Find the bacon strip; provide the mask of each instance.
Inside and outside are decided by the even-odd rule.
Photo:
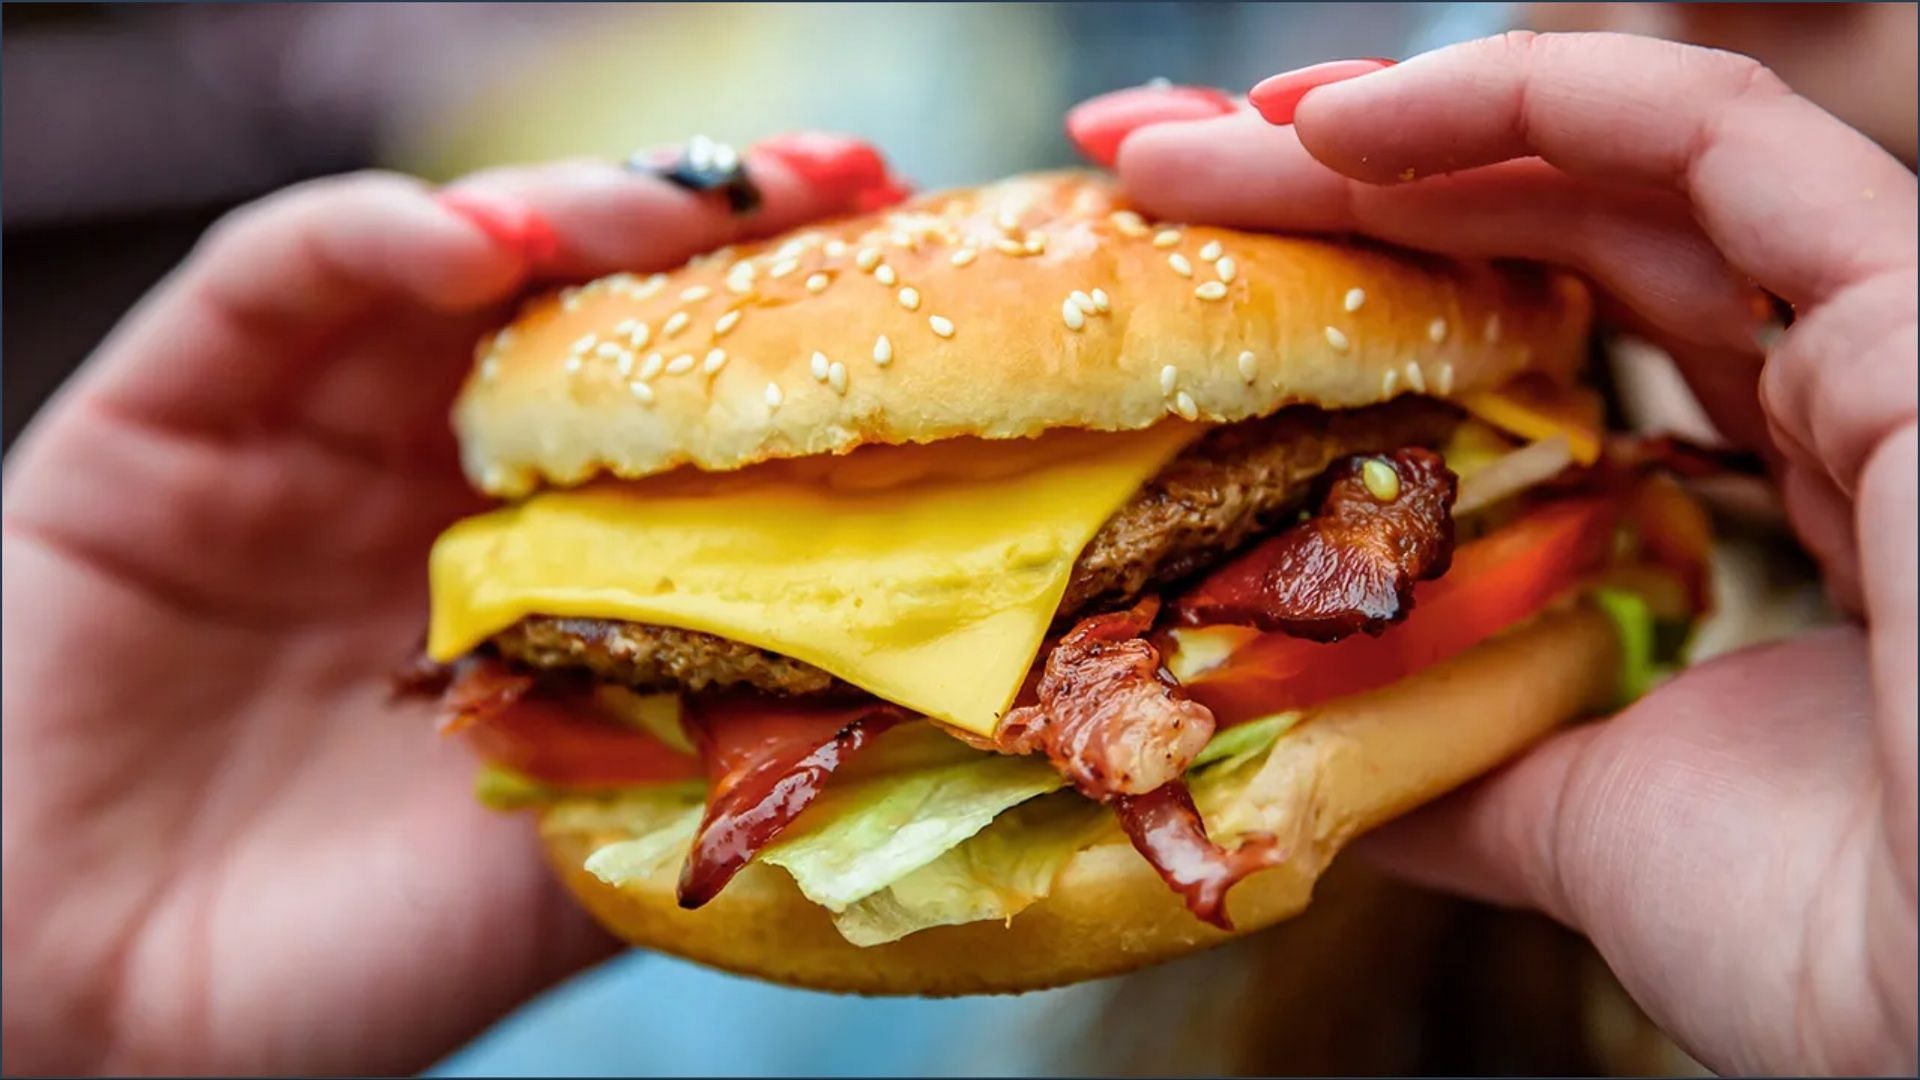
[[[447,666],[441,703],[445,711],[439,725],[443,734],[464,730],[492,719],[512,708],[534,689],[536,681],[532,675],[515,671],[496,658],[485,655],[468,655]]]
[[[1049,652],[1036,691],[1037,703],[1012,708],[996,733],[996,749],[1015,754],[1044,750],[1055,767],[1085,795],[1103,802],[1117,795],[1144,794],[1180,777],[1214,732],[1214,717],[1205,707],[1187,700],[1176,682],[1162,668],[1157,647],[1140,636],[1151,627],[1160,600],[1151,596],[1129,610],[1098,615],[1081,621]]]
[[[1223,566],[1176,602],[1176,615],[1184,625],[1236,624],[1329,643],[1362,631],[1376,636],[1410,611],[1414,583],[1444,574],[1450,564],[1454,536],[1451,510],[1458,482],[1437,454],[1422,448],[1405,448],[1386,455],[1354,455],[1333,464],[1323,476],[1327,489],[1315,514]],[[1370,467],[1376,483],[1368,484]]]
[[[716,896],[732,877],[814,800],[834,770],[873,738],[908,715],[904,710],[885,702],[869,701],[849,706],[827,706],[741,695],[703,701],[692,711],[689,726],[705,760],[711,782],[707,809],[680,877],[677,897],[682,908],[698,908]]]
[[[1113,801],[1113,809],[1135,848],[1146,858],[1166,884],[1183,897],[1191,914],[1225,931],[1234,929],[1224,903],[1229,888],[1253,872],[1282,863],[1288,854],[1270,835],[1248,835],[1234,850],[1226,850],[1210,839],[1185,783],[1176,779],[1142,795],[1121,795]]]

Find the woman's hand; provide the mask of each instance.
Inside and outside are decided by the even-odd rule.
[[[727,242],[895,196],[878,155],[852,139],[820,135],[772,139],[746,158],[766,203],[756,215],[730,217],[723,202],[605,164],[584,162],[483,172],[440,192],[398,175],[364,174],[307,183],[234,213],[124,322],[25,434],[7,462],[4,508],[4,1037],[10,1071],[379,1073],[421,1068],[536,989],[613,948],[550,880],[526,824],[481,810],[467,792],[473,767],[462,748],[436,739],[424,708],[390,704],[387,681],[423,631],[427,549],[441,528],[480,504],[459,475],[446,412],[479,335],[511,314],[510,302],[533,282],[667,267]]]
[[[1916,1066],[1916,515],[1916,182],[1896,160],[1789,90],[1761,66],[1735,55],[1616,35],[1509,35],[1448,48],[1395,66],[1360,62],[1281,78],[1253,94],[1261,109],[1192,120],[1190,101],[1117,140],[1117,171],[1134,200],[1162,218],[1294,231],[1363,232],[1405,245],[1461,255],[1530,257],[1569,264],[1596,281],[1629,325],[1668,346],[1724,433],[1774,456],[1792,523],[1864,624],[1729,656],[1685,673],[1612,720],[1564,732],[1503,772],[1377,836],[1372,849],[1413,878],[1498,902],[1536,906],[1589,934],[1638,1001],[1705,1062],[1730,1072],[1909,1072]],[[1792,305],[1797,317],[1783,336],[1752,308],[1749,279]],[[1069,125],[1112,137],[1099,98],[1077,110]]]

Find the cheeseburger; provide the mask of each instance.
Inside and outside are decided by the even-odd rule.
[[[1491,769],[1560,723],[1612,707],[1646,683],[1661,652],[1701,608],[1703,517],[1656,464],[1664,455],[1605,434],[1600,396],[1582,385],[1592,305],[1579,281],[1544,267],[1447,260],[1366,246],[1149,221],[1095,178],[1024,177],[709,254],[665,275],[616,275],[539,300],[483,344],[453,413],[468,476],[504,506],[452,526],[433,548],[427,662],[412,675],[482,758],[481,798],[533,811],[554,865],[589,910],[626,940],[780,982],[859,992],[942,994],[1034,988],[1110,974],[1208,946],[1297,913],[1329,860],[1351,837]]]

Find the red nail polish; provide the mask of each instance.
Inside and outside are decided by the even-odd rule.
[[[516,249],[535,262],[551,261],[558,253],[559,243],[557,234],[548,222],[526,205],[509,197],[472,189],[448,188],[437,193],[434,198],[440,205],[466,219],[499,244]]]
[[[749,156],[762,155],[773,158],[818,190],[856,195],[867,190],[885,188],[891,183],[884,157],[865,140],[842,134],[825,132],[796,132],[774,136],[754,144],[749,151]]]
[[[852,208],[858,212],[868,212],[886,208],[903,201],[912,194],[913,186],[909,181],[890,173],[885,182],[862,189],[855,193],[852,200]]]
[[[1309,66],[1273,76],[1257,84],[1248,95],[1250,102],[1266,121],[1276,125],[1290,125],[1299,102],[1310,91],[1318,87],[1355,78],[1394,66],[1395,61],[1382,58],[1370,58],[1333,61]]]
[[[1084,101],[1067,112],[1066,133],[1083,155],[1102,167],[1112,167],[1121,143],[1134,131],[1154,124],[1205,119],[1233,112],[1237,106],[1229,95],[1209,88],[1185,86],[1140,86],[1112,92]]]

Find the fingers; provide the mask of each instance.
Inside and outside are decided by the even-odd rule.
[[[1360,232],[1403,245],[1463,256],[1523,257],[1573,266],[1680,340],[1704,347],[1752,351],[1754,291],[1732,272],[1692,219],[1684,200],[1670,194],[1569,176],[1537,161],[1515,161],[1410,185],[1379,186],[1346,178],[1310,157],[1292,128],[1274,128],[1250,112],[1216,119],[1151,127],[1124,139],[1117,168],[1129,194],[1146,209],[1174,220],[1201,220],[1249,228],[1317,232]]]
[[[1301,138],[1316,158],[1344,175],[1382,184],[1535,155],[1580,177],[1646,184],[1689,196],[1708,235],[1737,267],[1796,306],[1815,303],[1853,282],[1915,259],[1914,177],[1872,142],[1796,95],[1757,62],[1737,55],[1622,35],[1513,33],[1438,50],[1395,66],[1315,89],[1301,100],[1293,116]]]
[[[1083,154],[1099,166],[1112,168],[1121,142],[1131,133],[1154,124],[1205,119],[1233,113],[1238,107],[1230,96],[1210,88],[1152,84],[1115,91],[1087,100],[1069,111],[1064,122],[1070,138]]]
[[[1588,934],[1637,999],[1677,1027],[1676,1034],[1721,1067],[1746,1072],[1762,1062],[1803,1061],[1811,1051],[1798,1044],[1791,1004],[1782,1007],[1780,989],[1807,975],[1802,949],[1825,953],[1836,966],[1853,961],[1821,942],[1803,942],[1780,929],[1852,865],[1831,839],[1850,833],[1862,774],[1871,769],[1864,637],[1850,628],[1739,653],[1691,669],[1611,721],[1576,728],[1555,737],[1508,768],[1367,838],[1370,856],[1418,882],[1504,904],[1539,908]]]
[[[584,277],[619,270],[659,270],[736,239],[779,231],[813,218],[896,200],[904,193],[873,149],[849,137],[817,134],[770,139],[747,155],[746,168],[765,196],[757,213],[732,215],[724,202],[609,163],[583,161],[489,170],[436,193],[419,181],[391,174],[365,173],[301,184],[235,212],[214,227],[186,263],[148,297],[107,341],[83,381],[114,405],[159,422],[233,421],[279,407],[304,391],[314,373],[309,361],[370,311],[424,311],[478,318],[537,278]]]

